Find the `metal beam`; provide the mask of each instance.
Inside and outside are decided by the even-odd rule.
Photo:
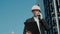
[[[57,11],[56,0],[53,0],[54,4],[54,8],[55,12],[56,21],[58,33],[59,34],[59,27],[58,16]]]

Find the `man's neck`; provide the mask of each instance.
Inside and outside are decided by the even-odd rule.
[[[33,16],[36,18],[38,18],[38,16]]]

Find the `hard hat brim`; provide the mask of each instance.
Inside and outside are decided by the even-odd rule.
[[[38,9],[33,9],[32,12],[36,10],[37,11],[42,12]]]

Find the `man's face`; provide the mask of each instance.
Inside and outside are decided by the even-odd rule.
[[[32,10],[32,11],[34,15],[34,16],[38,16],[39,14],[39,10],[35,9],[36,10]]]

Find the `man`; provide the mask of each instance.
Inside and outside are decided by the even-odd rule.
[[[35,15],[31,18],[27,19],[25,23],[24,22],[25,25],[23,34],[45,34],[44,31],[45,30],[49,31],[50,28],[44,19],[43,19],[40,7],[38,5],[34,5],[32,8],[32,13]]]

